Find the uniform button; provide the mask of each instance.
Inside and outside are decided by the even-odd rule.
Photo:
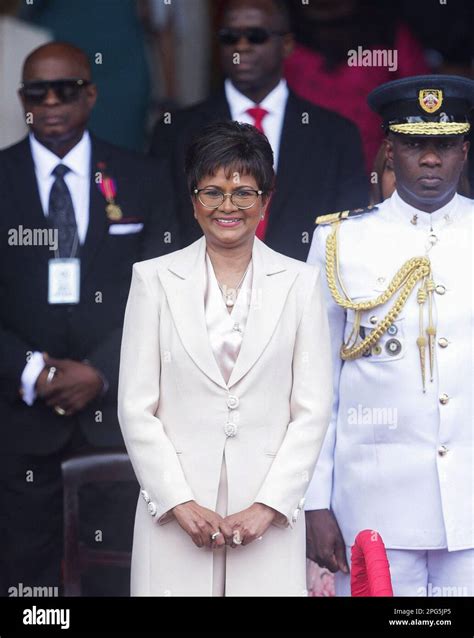
[[[391,324],[393,325],[390,325],[387,331],[387,332],[390,336],[394,336],[398,333],[398,329],[396,325],[395,324]]]
[[[446,292],[446,287],[443,285],[440,284],[435,287],[435,292],[439,295],[444,295]]]
[[[443,337],[438,339],[438,345],[442,348],[447,348],[449,344],[448,339],[447,339]]]
[[[235,409],[237,408],[239,404],[239,398],[233,395],[228,395],[227,400],[227,406],[231,409]]]
[[[441,445],[438,449],[438,455],[442,457],[446,455],[447,454],[449,450],[447,446],[443,445]]]
[[[440,395],[439,400],[441,404],[445,405],[449,402],[450,398],[446,393],[444,393]]]
[[[372,349],[372,353],[375,355],[380,355],[382,352],[382,348],[381,346],[377,344]]]
[[[233,423],[227,422],[224,428],[224,431],[227,437],[232,437],[236,436],[237,432],[237,425]]]
[[[378,320],[376,316],[371,316],[369,319],[370,323],[373,325],[377,324],[377,322]]]
[[[150,498],[148,494],[145,490],[141,490],[141,494],[144,499],[146,503],[149,503],[151,499]]]
[[[149,502],[148,505],[148,511],[150,515],[155,516],[157,512],[157,508],[155,504],[153,502]]]

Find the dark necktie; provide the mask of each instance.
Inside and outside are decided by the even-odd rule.
[[[52,173],[56,178],[51,189],[49,201],[49,220],[52,227],[58,229],[59,247],[59,256],[62,258],[68,258],[76,256],[72,254],[77,233],[77,225],[71,195],[63,177],[71,170],[64,165],[58,164]]]

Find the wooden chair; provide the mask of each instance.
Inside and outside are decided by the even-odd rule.
[[[88,548],[79,540],[79,490],[84,484],[113,481],[121,482],[136,481],[132,466],[127,454],[122,452],[104,452],[74,457],[64,461],[62,467],[64,498],[64,571],[63,575],[65,596],[81,596],[81,578],[91,565],[122,567],[129,567],[131,562],[131,552],[115,551]]]

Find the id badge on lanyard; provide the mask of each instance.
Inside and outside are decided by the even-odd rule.
[[[48,261],[48,304],[78,304],[80,300],[80,259],[72,257],[70,258],[60,258],[56,257]],[[72,254],[74,255],[77,248],[77,233]]]

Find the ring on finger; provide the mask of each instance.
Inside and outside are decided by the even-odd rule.
[[[211,536],[211,540],[214,541],[216,540],[219,535],[221,535],[221,532],[219,531],[214,532]]]
[[[46,382],[47,384],[51,383],[55,375],[57,370],[56,367],[52,366],[51,366],[48,371],[48,376],[47,374]]]
[[[242,540],[240,536],[240,532],[241,531],[237,530],[233,532],[233,543],[236,545],[240,545],[242,544]]]
[[[54,409],[54,410],[58,415],[63,416],[66,414],[66,410],[65,410],[59,406],[55,406]]]

